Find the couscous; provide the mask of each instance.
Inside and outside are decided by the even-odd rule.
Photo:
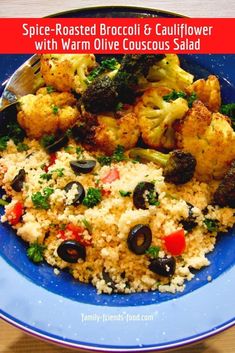
[[[173,293],[184,290],[185,283],[194,277],[192,269],[198,270],[211,264],[205,255],[214,249],[217,233],[229,230],[235,223],[234,204],[235,152],[231,141],[235,138],[229,117],[218,112],[221,103],[219,90],[213,91],[213,99],[218,101],[214,112],[210,107],[212,101],[208,86],[197,87],[193,98],[193,77],[181,69],[176,56],[168,56],[170,68],[174,74],[168,79],[166,56],[150,60],[148,69],[142,69],[137,89],[132,86],[117,88],[107,104],[105,112],[97,106],[90,109],[89,91],[93,86],[92,72],[100,70],[97,77],[107,75],[112,82],[128,66],[124,59],[114,67],[101,69],[101,64],[94,69],[94,61],[91,57],[92,67],[85,73],[87,77],[84,102],[81,97],[71,98],[74,82],[66,93],[71,101],[65,101],[67,111],[63,114],[63,106],[53,101],[60,98],[59,85],[40,89],[37,95],[22,97],[18,115],[18,123],[8,126],[9,134],[0,136],[0,184],[6,193],[0,202],[6,206],[1,221],[12,225],[18,235],[29,244],[27,255],[36,263],[44,260],[54,268],[54,274],[60,276],[60,270],[67,268],[75,279],[94,285],[99,293],[111,293],[116,292],[129,293],[156,290]],[[214,168],[203,173],[205,166],[202,162],[200,146],[207,153],[207,144],[201,141],[196,150],[196,135],[190,132],[190,124],[196,124],[193,119],[199,119],[203,116],[208,117],[201,126],[194,126],[198,136],[207,134],[208,126],[216,121],[215,138],[220,134],[220,144],[226,143],[229,137],[231,148],[222,156],[217,155],[208,161],[210,167],[214,162]],[[177,170],[177,177],[167,163],[171,157],[177,157],[173,163],[181,163],[180,168],[190,165],[189,170]],[[132,101],[126,102],[121,93],[125,89],[135,93]],[[230,198],[221,198],[221,189],[226,188],[225,184],[228,179]],[[46,108],[40,109],[39,101],[46,104]],[[51,58],[44,57],[43,68],[45,74],[45,61]],[[135,69],[133,65],[129,71],[132,76]],[[49,108],[49,124],[45,123]],[[47,72],[45,83],[52,76]],[[104,83],[99,83],[99,90],[103,90]],[[115,111],[111,105],[120,105]],[[59,117],[65,122],[58,125]],[[48,99],[42,99],[46,95],[53,95]],[[219,131],[220,120],[224,127]],[[213,131],[209,130],[212,142]],[[193,144],[190,151],[190,137]]]

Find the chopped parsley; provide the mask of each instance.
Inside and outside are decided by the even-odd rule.
[[[118,145],[115,150],[112,156],[112,160],[115,162],[119,162],[125,160],[126,158],[126,156],[124,154],[125,150],[123,146],[119,145]]]
[[[47,180],[47,181],[51,180],[52,176],[52,174],[50,173],[44,173],[40,175],[40,179]]]
[[[158,196],[155,190],[151,190],[147,193],[147,197],[149,205],[159,206],[160,204],[160,202],[158,200]]]
[[[69,145],[67,146],[65,146],[64,149],[65,152],[73,152],[74,147]]]
[[[116,105],[115,110],[115,111],[119,111],[123,108],[123,104],[124,103],[120,102]]]
[[[24,131],[19,125],[17,122],[9,122],[4,129],[4,135],[2,136],[0,136],[0,151],[4,151],[7,147],[7,142],[12,139],[15,144],[16,145],[20,144],[23,140],[25,136],[25,132]]]
[[[29,150],[29,146],[26,144],[22,142],[21,142],[17,144],[17,151],[20,152]]]
[[[206,226],[209,232],[217,232],[218,230],[218,221],[216,220],[205,218],[204,223]]]
[[[232,121],[232,126],[235,131],[235,103],[229,103],[231,104],[222,105],[220,109],[220,111],[221,113],[230,117]]]
[[[39,242],[35,242],[31,244],[27,250],[27,255],[33,262],[38,263],[42,261],[43,261],[43,254],[45,247],[44,245],[37,243]]]
[[[92,232],[92,227],[91,223],[86,220],[86,218],[82,219],[82,221],[86,229],[87,229],[90,235]]]
[[[173,101],[179,98],[183,98],[187,100],[188,104],[188,105],[191,109],[193,103],[197,98],[197,96],[195,92],[191,92],[193,93],[189,95],[188,96],[185,92],[173,90],[172,92],[167,95],[163,96],[163,100],[167,101],[168,102]]]
[[[48,95],[49,94],[55,91],[53,87],[51,86],[47,86],[46,88],[47,90]]]
[[[128,191],[119,190],[120,195],[123,197],[127,197],[131,195],[131,193],[132,192]]]
[[[44,188],[42,194],[41,192],[37,192],[33,194],[32,194],[31,198],[34,205],[36,209],[43,209],[48,210],[50,207],[49,203],[49,199],[50,195],[55,191],[51,188],[48,187]]]
[[[97,157],[97,159],[101,166],[108,165],[110,165],[112,162],[112,157],[103,155],[104,156],[101,156]]]
[[[97,188],[89,187],[87,191],[87,193],[82,203],[89,208],[92,208],[101,202],[102,197],[101,190]]]
[[[151,246],[147,249],[149,250],[146,250],[146,254],[151,258],[154,259],[158,257],[160,249],[160,247],[156,246]]]
[[[102,165],[100,166],[109,165],[113,162],[119,162],[127,159],[124,153],[125,151],[124,147],[120,145],[118,145],[115,150],[112,156],[105,156],[105,155],[97,157],[98,162]]]
[[[58,168],[56,169],[51,171],[51,173],[55,173],[53,172],[57,173],[57,176],[60,177],[64,176],[64,171],[63,173],[64,169],[65,168]]]
[[[53,107],[52,105],[52,110],[53,114],[58,114],[59,111],[59,107],[55,105]]]
[[[44,135],[40,140],[40,145],[45,148],[50,145],[54,143],[55,141],[55,136],[53,135]]]
[[[119,65],[118,61],[114,58],[109,58],[111,59],[108,59],[101,61],[100,66],[99,66],[92,70],[88,76],[87,77],[87,82],[88,84],[92,82],[94,79],[100,75],[105,72],[110,71],[117,69],[118,69]]]
[[[7,136],[3,136],[1,137],[0,138],[0,151],[4,151],[7,147],[7,142],[9,141],[9,137]]]
[[[77,156],[78,159],[82,157],[83,150],[80,146],[76,148],[76,152]]]

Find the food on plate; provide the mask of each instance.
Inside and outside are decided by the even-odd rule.
[[[76,99],[71,93],[67,92],[60,93],[58,92],[53,92],[49,93],[45,87],[38,90],[36,95],[30,94],[20,98],[20,104],[21,108],[18,114],[18,121],[21,126],[29,137],[38,139],[39,138],[46,134],[54,134],[58,131],[65,131],[75,123],[78,118],[79,112],[76,106]]]
[[[216,113],[210,112],[201,101],[196,101],[186,115],[185,118],[178,122],[176,135],[177,147],[191,153],[197,159],[196,174],[199,180],[206,181],[212,179],[220,179],[224,176],[235,156],[235,133],[231,125],[231,120],[226,116],[218,112]]]
[[[0,202],[6,209],[0,221],[9,223],[20,237],[28,243],[27,256],[37,264],[44,260],[54,268],[58,276],[60,271],[67,268],[75,279],[95,286],[98,293],[130,293],[156,290],[173,293],[184,290],[186,282],[195,277],[195,271],[211,264],[206,255],[215,248],[217,232],[224,232],[233,227],[235,220],[234,205],[235,193],[233,110],[233,104],[221,105],[219,80],[214,76],[193,82],[193,76],[181,68],[178,55],[131,55],[97,58],[92,55],[41,55],[41,70],[46,85],[35,93],[21,98],[16,119],[7,123],[0,135],[0,184],[5,192]]]
[[[87,77],[92,69],[96,66],[96,62],[94,54],[43,54],[41,58],[41,73],[45,82],[47,86],[52,86],[56,90],[60,92],[69,92],[72,90],[78,93],[84,92],[87,87],[87,82],[86,84]]]

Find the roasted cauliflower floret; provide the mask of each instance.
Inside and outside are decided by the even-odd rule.
[[[130,112],[117,119],[111,116],[98,115],[97,119],[98,121],[98,125],[95,129],[94,141],[97,147],[108,155],[113,153],[117,146],[119,145],[123,146],[126,150],[134,147],[138,140],[140,133],[137,121],[136,115],[132,112]]]
[[[195,92],[197,96],[198,99],[203,102],[206,107],[211,111],[214,112],[218,112],[220,108],[221,102],[220,84],[218,79],[215,75],[212,75],[208,76],[207,80],[203,79],[200,79],[196,81],[188,87],[187,88],[187,93],[191,94],[191,93]]]
[[[53,134],[59,131],[65,131],[75,123],[79,115],[76,105],[76,98],[70,93],[66,92],[62,93],[54,92],[50,94],[45,93],[45,89],[40,89],[36,95],[31,94],[24,96],[20,99],[20,111],[18,112],[17,119],[21,127],[25,130],[28,137],[38,139],[45,134]]]
[[[197,178],[202,181],[207,181],[213,178],[216,179],[221,179],[225,174],[232,160],[235,160],[235,133],[231,127],[231,123],[229,118],[219,113],[212,113],[199,101],[195,101],[192,108],[176,128],[176,135],[178,147],[192,154],[197,159],[196,174]]]
[[[165,58],[161,60],[151,67],[148,74],[147,79],[151,84],[152,86],[156,87],[160,86],[164,86],[168,87],[177,91],[181,90],[185,91],[185,88],[191,84],[192,84],[194,76],[184,70],[180,66],[180,62],[178,56],[175,54],[166,54]]]
[[[147,145],[155,148],[159,148],[173,149],[175,146],[175,141],[174,130],[172,126],[175,120],[182,119],[188,110],[188,105],[186,100],[182,98],[179,98],[173,101],[169,102],[164,101],[163,97],[171,92],[171,90],[165,87],[157,87],[155,88],[149,88],[145,92],[136,105],[134,111],[137,116],[139,125],[143,140]]]
[[[41,58],[41,73],[46,84],[46,85],[54,87],[58,91],[63,92],[67,92],[74,91],[78,93],[84,92],[87,87],[86,79],[90,71],[97,65],[93,54],[43,54]]]

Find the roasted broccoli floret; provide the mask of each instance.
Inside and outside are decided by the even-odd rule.
[[[151,66],[152,66],[165,57],[165,55],[161,54],[155,55],[135,54],[134,55],[128,54],[126,55],[124,55],[124,56],[121,63],[120,71],[129,73],[138,76],[142,75],[146,76],[148,73]]]
[[[164,167],[163,174],[165,178],[166,182],[173,183],[177,185],[179,184],[183,184],[191,180],[194,174],[195,169],[196,165],[196,161],[192,154],[181,150],[175,150],[169,153],[170,154],[165,154],[155,150],[139,148],[135,148],[130,150],[129,155],[132,159],[137,157],[144,160],[153,162],[159,164]]]
[[[114,81],[107,76],[102,76],[104,77],[99,77],[94,80],[88,87],[84,93],[82,97],[82,102],[86,111],[96,114],[102,112],[110,111],[114,111],[118,101],[116,89]]]
[[[128,54],[123,56],[120,68],[117,73],[114,79],[119,100],[124,103],[130,104],[134,102],[137,93],[138,87],[138,82],[141,77],[147,76],[149,71],[150,67],[157,63],[160,60],[164,58],[164,55],[158,54],[160,55],[138,55],[140,54],[132,55]]]
[[[235,160],[234,160],[231,165],[231,166],[225,175],[224,179],[222,180],[214,194],[214,203],[222,207],[228,206],[229,207],[235,208]]]

